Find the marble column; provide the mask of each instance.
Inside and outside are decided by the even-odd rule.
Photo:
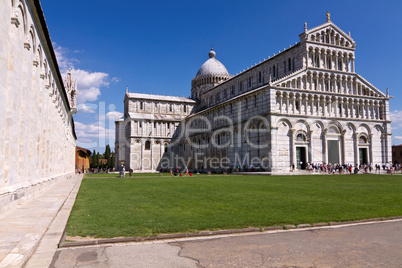
[[[291,164],[290,162],[291,166],[294,162],[296,165],[296,153],[295,138],[294,136],[296,129],[292,129],[294,128],[290,129],[289,128],[290,135],[289,139],[290,137],[291,154]]]
[[[359,134],[360,133],[356,132],[354,134],[354,154],[355,166],[358,165],[359,165],[359,156],[358,139]]]

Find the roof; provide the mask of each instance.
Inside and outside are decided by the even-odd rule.
[[[126,96],[131,99],[137,99],[152,100],[163,101],[172,102],[189,103],[194,104],[197,103],[193,100],[189,98],[183,97],[173,96],[155,95],[151,94],[135,93],[126,93]]]
[[[91,151],[88,149],[83,148],[78,146],[76,146],[76,151],[81,151],[89,156],[91,155]]]
[[[145,120],[164,121],[173,121],[178,122],[183,120],[186,116],[175,115],[159,114],[139,113],[129,113],[129,117],[132,119]]]
[[[196,76],[213,75],[219,75],[230,76],[225,66],[219,61],[215,58],[216,54],[212,49],[209,53],[209,55],[210,59],[209,59],[202,65],[198,71]]]

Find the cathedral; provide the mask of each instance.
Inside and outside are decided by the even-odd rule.
[[[123,167],[137,171],[152,171],[177,167],[190,169],[219,170],[250,167],[271,172],[287,172],[293,167],[305,170],[307,163],[326,164],[385,164],[391,162],[391,133],[388,90],[385,94],[355,72],[355,57],[356,41],[333,23],[328,12],[325,24],[309,29],[304,24],[304,31],[299,35],[300,41],[286,49],[234,76],[229,74],[224,65],[216,59],[216,52],[211,49],[208,60],[203,64],[191,82],[191,98],[184,98],[132,93],[126,92],[124,102],[124,117],[116,122],[116,168]]]

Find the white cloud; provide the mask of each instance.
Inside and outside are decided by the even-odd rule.
[[[53,43],[55,53],[60,70],[62,73],[67,72],[67,71],[69,68],[73,68],[75,64],[79,63],[79,61],[77,59],[73,58],[69,58],[65,55],[70,52],[69,51],[67,48],[64,48],[60,46],[55,43]]]
[[[72,69],[71,73],[73,78],[77,80],[78,88],[77,103],[84,103],[88,101],[96,101],[101,94],[101,87],[110,85],[107,81],[108,75],[109,74],[100,72],[89,72],[84,70],[78,69]]]
[[[78,104],[77,107],[77,113],[95,113],[96,105],[92,105],[88,106],[84,103],[82,104]],[[94,107],[89,107],[92,106]]]
[[[402,111],[395,110],[391,112],[390,113],[390,117],[392,121],[391,126],[393,135],[392,136],[392,144],[400,144],[402,140]]]
[[[100,115],[99,116],[99,120],[103,120],[107,119],[116,120],[122,118],[124,114],[120,112],[115,111],[111,111],[109,112],[105,115],[104,116]]]
[[[102,72],[92,72],[85,70],[75,68],[75,64],[79,63],[78,59],[66,57],[70,51],[67,49],[60,46],[55,43],[53,43],[58,64],[63,77],[66,77],[69,68],[70,70],[71,68],[72,78],[77,80],[78,88],[77,103],[84,103],[88,101],[96,101],[101,94],[101,88],[109,86],[108,78],[109,74]],[[83,51],[74,50],[74,53],[83,52]]]
[[[112,112],[107,113],[106,116],[108,118],[118,119],[122,117],[123,117],[123,113],[115,111],[110,111]]]
[[[114,147],[115,135],[114,123],[109,125],[109,128],[102,126],[100,122],[93,123],[89,124],[85,124],[80,122],[75,122],[75,129],[77,137],[77,145],[85,148],[90,149],[98,147],[102,148],[109,144],[112,148]]]
[[[392,122],[393,129],[395,129],[399,127],[402,127],[402,111],[395,110],[391,112],[390,111],[390,115]]]

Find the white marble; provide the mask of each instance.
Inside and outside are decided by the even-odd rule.
[[[389,97],[355,72],[355,41],[328,19],[325,23],[309,30],[305,27],[304,32],[299,35],[300,41],[294,45],[234,76],[229,75],[222,63],[211,62],[217,55],[213,52],[192,81],[191,97],[197,102],[191,114],[181,121],[179,129],[184,129],[185,134],[176,145],[169,147],[169,152],[175,153],[165,159],[170,161],[169,166],[212,169],[233,167],[237,166],[263,168],[269,171],[288,172],[292,165],[302,159],[304,163],[348,164],[357,165],[363,162],[383,165],[391,161],[391,132],[389,112]],[[127,130],[138,135],[138,139],[128,147],[134,153],[126,154],[126,160],[135,155],[140,155],[134,162],[135,169],[143,169],[140,163],[153,156],[143,150],[143,142],[147,139],[148,129],[137,132],[135,127]],[[158,116],[169,116],[166,110],[160,110]],[[127,119],[131,111],[125,111]],[[178,162],[171,160],[180,158]],[[153,163],[151,171],[156,167]],[[207,68],[211,63],[213,68]],[[176,130],[177,136],[181,132]],[[298,151],[302,157],[298,157]]]
[[[63,84],[57,64],[52,56],[52,45],[48,43],[44,31],[44,26],[39,18],[42,10],[37,10],[33,0],[15,0],[11,1],[2,1],[0,5],[1,14],[0,19],[0,96],[3,102],[0,109],[0,133],[3,137],[0,142],[0,201],[3,205],[12,203],[21,198],[36,194],[32,189],[41,189],[37,185],[45,184],[60,176],[69,176],[74,172],[75,146],[75,138],[73,129],[72,112]]]

